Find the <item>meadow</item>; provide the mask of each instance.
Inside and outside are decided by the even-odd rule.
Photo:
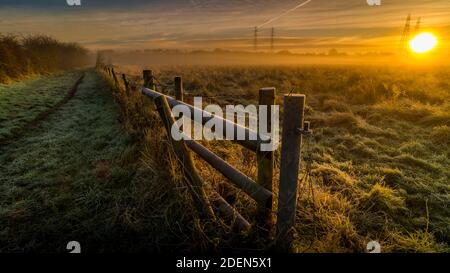
[[[66,252],[66,243],[75,238],[80,241],[84,252],[135,252],[194,253],[267,251],[273,246],[255,229],[249,234],[241,234],[225,221],[218,219],[209,222],[199,218],[183,176],[164,129],[151,101],[136,90],[142,84],[141,69],[118,66],[115,71],[136,75],[131,77],[132,90],[117,88],[110,77],[101,71],[77,70],[0,86],[0,126],[3,139],[11,139],[11,133],[51,108],[67,94],[82,73],[86,75],[73,97],[54,112],[37,121],[35,126],[5,144],[0,143],[0,252]],[[365,252],[368,241],[379,240],[383,252],[449,252],[450,228],[450,70],[446,68],[429,68],[357,66],[179,66],[175,67],[152,67],[157,79],[157,90],[173,96],[173,76],[182,75],[188,103],[195,96],[202,96],[204,101],[221,105],[257,103],[259,87],[273,86],[277,88],[276,103],[281,104],[284,93],[302,93],[307,95],[306,119],[310,121],[314,134],[304,140],[293,252]],[[196,156],[197,167],[208,185],[207,195],[214,189],[251,221],[257,205],[241,192],[225,183],[225,178]],[[255,180],[256,170],[254,153],[229,142],[213,141],[203,144]],[[275,176],[278,180],[279,153],[277,151]]]
[[[271,66],[184,66],[153,68],[158,80],[158,91],[172,95],[173,77],[177,75],[183,76],[188,102],[194,96],[201,96],[208,101],[221,105],[257,103],[259,87],[273,86],[277,88],[277,103],[282,104],[282,94],[293,92],[307,95],[306,119],[310,121],[315,134],[305,141],[297,217],[294,252],[363,252],[370,240],[379,240],[383,252],[449,252],[450,232],[450,111],[450,69],[442,67],[318,66],[289,67]],[[167,139],[149,103],[141,98],[137,91],[127,94],[123,91],[113,92],[122,110],[124,127],[143,141],[142,155],[145,159],[147,168],[154,170],[164,169],[167,177],[174,181],[181,180],[174,157],[167,148]],[[254,203],[238,191],[225,185],[223,178],[198,158],[198,167],[204,178],[245,216],[250,218],[256,208]],[[235,145],[217,141],[203,144],[254,179],[256,174],[255,159],[250,153]],[[205,236],[205,244],[227,249],[266,249],[266,242],[255,240],[236,240],[230,231],[212,231],[204,227],[193,230]],[[140,69],[121,66],[118,71],[137,75],[133,78],[136,85],[140,84]]]

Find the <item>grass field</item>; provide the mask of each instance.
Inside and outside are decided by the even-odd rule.
[[[404,71],[392,68],[368,67],[179,67],[156,69],[156,75],[164,87],[159,84],[158,90],[171,94],[173,76],[182,75],[188,100],[195,95],[203,96],[208,101],[220,104],[257,103],[258,88],[274,85],[278,90],[277,103],[282,103],[282,93],[294,92],[307,94],[307,120],[311,121],[314,136],[305,142],[303,156],[311,155],[310,181],[301,180],[294,248],[295,252],[364,252],[368,241],[379,240],[383,252],[448,252],[450,237],[450,113],[450,70],[411,69]],[[221,221],[201,221],[196,214],[178,165],[158,116],[153,110],[152,103],[137,92],[127,93],[113,89],[111,79],[101,77],[93,70],[85,70],[85,76],[74,97],[12,142],[0,147],[0,251],[65,252],[67,241],[78,240],[84,252],[120,252],[153,251],[166,252],[261,251],[271,247],[255,233],[243,236]],[[62,98],[73,85],[83,71],[76,71],[1,87],[0,129],[5,137]],[[197,158],[197,166],[209,185],[219,192],[246,217],[251,219],[256,207],[254,202],[232,187],[227,186],[223,177]],[[203,144],[254,179],[256,174],[254,154],[234,144],[215,141]],[[123,71],[140,75],[139,70],[130,71],[124,67]],[[307,170],[303,164],[300,180]],[[136,84],[141,83],[137,75]]]
[[[446,68],[406,68],[316,66],[308,67],[199,67],[195,66],[154,69],[161,85],[158,90],[171,94],[173,76],[182,75],[188,97],[201,96],[206,100],[222,105],[257,103],[258,88],[274,85],[278,90],[277,103],[282,104],[282,93],[303,93],[307,95],[307,117],[315,132],[313,138],[306,142],[304,156],[312,154],[311,181],[302,181],[297,216],[295,252],[363,252],[368,241],[378,240],[385,252],[432,252],[449,251],[450,233],[450,116],[450,71]],[[241,148],[222,142],[214,142],[206,145],[235,166],[254,178],[256,170],[253,156]],[[223,192],[224,179],[205,164],[197,163],[203,175],[219,192]],[[234,205],[248,218],[256,206],[235,190],[231,190],[231,194],[240,196]],[[139,75],[139,70],[122,67],[122,71]],[[136,111],[139,106],[125,103],[125,109]],[[130,116],[131,123],[135,122],[136,116]]]

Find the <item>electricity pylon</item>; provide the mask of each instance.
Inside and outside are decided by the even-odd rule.
[[[271,37],[270,44],[271,52],[274,52],[274,43],[275,29],[276,28],[272,27],[271,32]]]
[[[257,51],[258,49],[258,27],[255,27],[254,30],[254,51]]]
[[[410,28],[411,18],[411,14],[408,14],[403,32],[401,37],[400,44],[400,51],[401,53],[405,52],[406,46],[409,40],[410,34]]]
[[[417,34],[420,30],[421,23],[421,19],[420,16],[417,20],[414,32],[414,34]]]

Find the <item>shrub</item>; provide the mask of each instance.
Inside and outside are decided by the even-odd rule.
[[[0,35],[0,83],[6,83],[12,80],[16,80],[32,74],[44,74],[78,67],[86,65],[88,60],[87,55],[87,50],[80,46],[74,43],[66,43],[60,42],[48,36],[38,35],[19,38],[19,37],[11,35]]]

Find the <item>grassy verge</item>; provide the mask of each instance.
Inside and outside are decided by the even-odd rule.
[[[84,252],[119,251],[123,252],[156,249],[156,243],[171,245],[173,238],[167,230],[164,214],[173,210],[172,206],[165,207],[153,193],[152,187],[161,187],[159,181],[151,173],[139,178],[137,174],[139,155],[139,148],[122,130],[118,122],[118,113],[109,91],[94,71],[88,71],[74,98],[41,123],[40,127],[30,131],[20,139],[2,148],[0,155],[0,252],[20,252],[24,251],[41,252],[66,252],[65,248],[68,241],[75,240],[80,242]],[[160,198],[170,198],[170,191],[166,191],[167,195]]]

